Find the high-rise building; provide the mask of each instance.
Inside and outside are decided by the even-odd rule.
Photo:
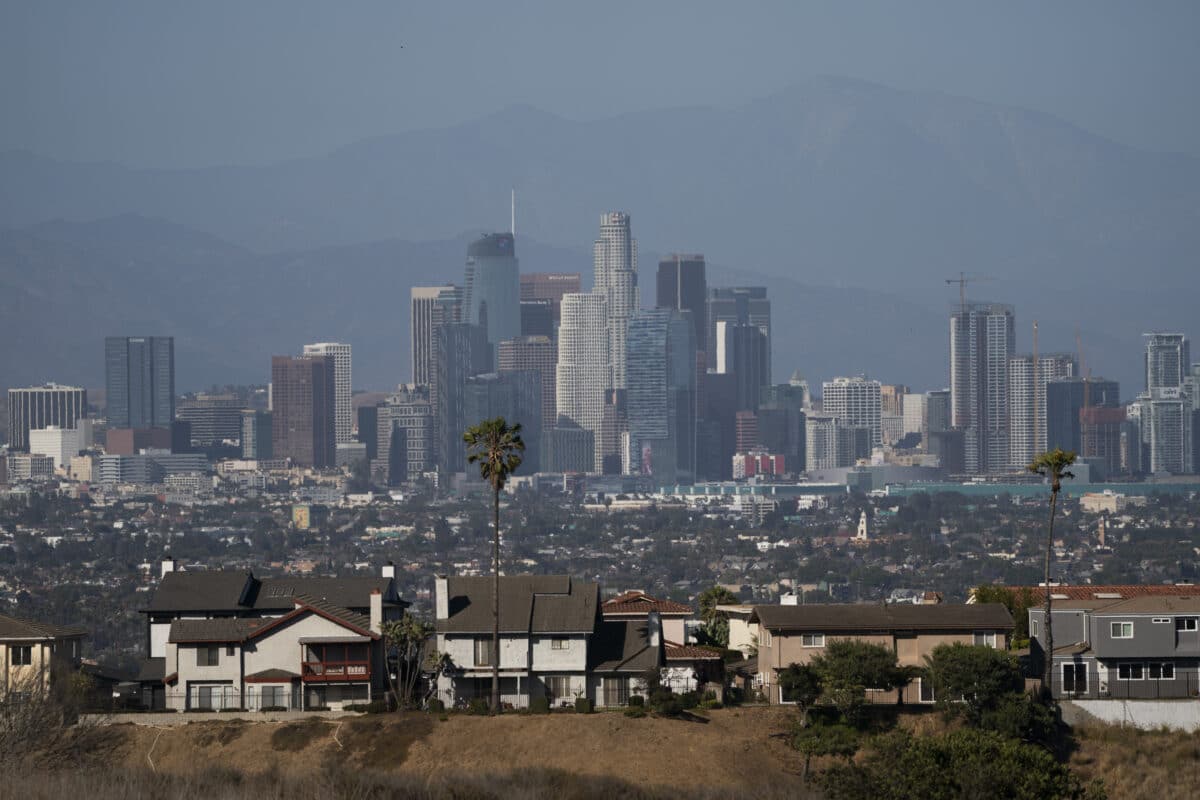
[[[1045,386],[1045,441],[1043,450],[1061,449],[1075,452],[1083,457],[1081,412],[1086,408],[1116,409],[1120,407],[1118,382],[1099,378],[1086,378],[1074,376],[1049,380]]]
[[[556,376],[557,350],[554,340],[545,336],[524,336],[517,339],[502,341],[498,347],[497,372],[506,373],[527,370],[533,370],[539,373],[541,389],[541,427],[543,432],[554,426],[557,417],[556,396]]]
[[[736,388],[737,410],[757,410],[760,404],[763,387],[769,386],[769,354],[767,338],[758,326],[720,320],[715,327],[715,344],[717,352],[716,372],[720,374],[733,374]]]
[[[241,417],[241,454],[243,458],[254,460],[270,460],[274,458],[272,434],[272,412],[254,409],[243,409],[239,412]]]
[[[1152,474],[1165,473],[1174,475],[1189,474],[1194,471],[1191,428],[1193,419],[1191,399],[1186,389],[1179,387],[1165,387],[1154,389],[1138,400],[1143,441],[1148,448],[1148,453],[1142,457],[1148,462],[1148,471]]]
[[[514,236],[510,233],[485,234],[469,245],[463,295],[463,320],[468,323],[485,326],[487,339],[494,350],[498,342],[521,336],[519,266],[515,251]]]
[[[716,327],[719,322],[743,325],[753,325],[761,331],[766,341],[766,370],[764,376],[764,385],[771,385],[771,308],[765,287],[729,287],[708,289],[706,323],[708,330],[708,369],[716,369],[717,348],[716,339]]]
[[[465,454],[462,438],[464,430],[480,420],[467,420],[464,402],[464,388],[469,377],[492,371],[492,349],[484,326],[467,323],[450,323],[437,326],[434,331],[435,340],[434,351],[436,360],[430,397],[436,419],[437,463],[441,470],[451,473],[463,471],[465,463]]]
[[[1162,388],[1175,388],[1181,386],[1190,369],[1190,343],[1182,333],[1153,333],[1146,335],[1145,371],[1147,392]]]
[[[952,313],[950,321],[950,365],[951,425],[964,433],[964,460],[966,472],[973,474],[1007,472],[1011,462],[1009,456],[1008,359],[1015,349],[1015,320],[1013,308],[1009,305],[972,303]]]
[[[927,429],[928,395],[921,393],[908,393],[902,397],[902,431],[905,436],[915,434],[920,436],[923,444]]]
[[[812,473],[827,469],[835,469],[853,466],[855,462],[856,439],[856,430],[864,432],[864,438],[869,439],[866,427],[857,429],[846,424],[840,417],[824,414],[809,414],[806,418],[806,471]]]
[[[822,410],[825,415],[836,417],[846,426],[869,429],[869,440],[871,448],[879,447],[882,441],[881,408],[881,396],[880,383],[875,380],[868,380],[862,377],[837,377],[832,381],[823,383],[822,394]]]
[[[561,300],[564,294],[581,292],[581,275],[577,273],[522,273],[520,277],[520,298],[522,302],[528,301],[547,300],[551,305],[554,324],[556,329],[561,320]]]
[[[242,412],[245,404],[234,395],[198,393],[195,397],[178,402],[177,420],[189,423],[190,437],[190,449],[206,451],[240,443],[243,425]]]
[[[337,444],[344,444],[352,442],[354,421],[352,405],[352,345],[339,343],[316,343],[305,345],[303,351],[304,356],[327,356],[332,360],[334,367],[335,395],[335,435]]]
[[[672,254],[660,260],[656,278],[656,307],[689,312],[697,351],[707,354],[709,346],[709,334],[707,302],[706,263],[702,254]]]
[[[638,262],[637,240],[631,236],[629,215],[622,212],[610,212],[601,215],[600,236],[594,243],[594,293],[604,298],[609,351],[608,361],[608,377],[603,388],[626,389],[626,336],[630,317],[640,308],[640,293],[637,276]]]
[[[542,300],[520,301],[521,336],[543,336],[551,338],[556,336],[555,307],[551,300],[540,299]]]
[[[423,474],[434,469],[436,419],[427,386],[409,385],[401,387],[376,408],[375,440],[370,458],[382,463],[388,486],[394,486],[419,480]]]
[[[908,386],[892,384],[880,384],[881,415],[886,416],[903,416],[903,401],[910,391]]]
[[[521,435],[526,447],[521,470],[522,474],[530,474],[538,471],[542,431],[541,420],[541,374],[535,370],[518,370],[502,373],[489,373],[468,378],[465,388],[464,407],[470,425],[486,419],[502,417],[510,424],[521,424]]]
[[[173,337],[107,337],[105,343],[107,424],[110,429],[170,428],[175,418],[175,373]]]
[[[1010,468],[1015,471],[1023,471],[1037,455],[1047,450],[1047,384],[1051,381],[1075,376],[1076,367],[1074,356],[1064,353],[1046,353],[1035,357],[1028,354],[1014,355],[1009,358],[1008,392],[1009,426],[1009,448]]]
[[[336,461],[335,408],[335,365],[332,357],[317,355],[305,357],[272,356],[272,440],[275,458],[290,459],[295,465],[319,468],[333,467]]]
[[[433,331],[436,325],[460,321],[460,311],[462,296],[462,288],[452,285],[411,288],[410,336],[411,340],[411,379],[414,384],[428,386],[433,382],[432,374],[434,362],[434,340]]]
[[[70,464],[70,460],[84,450],[84,440],[83,431],[77,428],[63,428],[54,425],[29,431],[29,452],[33,455],[51,456],[54,470],[66,469]]]
[[[688,314],[667,308],[637,311],[628,323],[626,404],[629,453],[625,460],[631,473],[654,476],[669,483],[691,480],[695,475],[696,398],[695,351],[691,321]]]
[[[38,387],[8,389],[8,432],[10,450],[29,452],[29,431],[54,426],[61,428],[75,428],[79,420],[86,417],[88,406],[86,389],[49,383]]]
[[[610,389],[604,391],[604,403],[602,411],[600,437],[593,440],[593,447],[597,450],[601,465],[602,475],[619,475],[631,470],[628,460],[629,453],[627,452],[628,432],[627,392],[623,389]]]
[[[543,472],[564,473],[585,473],[595,471],[595,440],[593,432],[580,427],[570,420],[563,418],[557,422],[555,427],[549,430],[543,438],[541,458],[541,468]]]
[[[565,417],[593,435],[594,442],[600,439],[605,390],[608,386],[609,369],[608,364],[609,354],[607,301],[602,293],[564,294],[562,301],[562,320],[559,331],[558,356],[556,371],[556,401],[558,416]],[[594,452],[593,470],[599,472],[602,468],[601,454]]]
[[[1090,406],[1079,410],[1080,443],[1078,452],[1081,458],[1099,466],[1103,474],[1103,478],[1125,472],[1122,456],[1122,431],[1126,423],[1126,411],[1124,407]],[[1093,480],[1097,477],[1093,471]],[[1051,443],[1048,447],[1056,446]]]

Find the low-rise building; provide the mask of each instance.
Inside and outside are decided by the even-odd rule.
[[[78,669],[82,655],[82,643],[86,633],[82,628],[59,626],[0,614],[0,700],[26,695],[36,692],[44,693],[65,673]]]

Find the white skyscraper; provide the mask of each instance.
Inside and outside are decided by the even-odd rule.
[[[881,385],[879,381],[856,377],[852,378],[838,377],[832,381],[823,383],[822,396],[822,410],[824,414],[838,418],[846,426],[869,428],[871,447],[880,447],[882,439],[881,412]]]
[[[965,307],[952,313],[950,323],[950,379],[951,425],[963,431],[965,470],[971,474],[1005,472],[1009,469],[1008,359],[1015,349],[1015,318],[1013,308],[1009,305],[968,303]]]
[[[592,432],[598,444],[601,440],[601,430],[609,353],[607,305],[603,296],[597,293],[567,293],[562,298],[556,374],[556,406],[558,415],[567,417],[581,428]],[[596,445],[594,453],[594,470],[600,472],[602,465],[602,450]]]
[[[336,343],[316,343],[303,346],[303,356],[330,356],[334,365],[334,394],[335,440],[337,444],[349,443],[353,441],[353,421],[351,397],[352,391],[352,362],[351,345]]]
[[[603,296],[606,301],[610,369],[605,388],[623,389],[627,387],[626,372],[626,337],[629,318],[640,308],[640,294],[637,278],[637,241],[630,236],[630,216],[622,212],[609,212],[601,215],[600,237],[594,242],[594,293]]]
[[[1046,450],[1046,427],[1047,423],[1046,384],[1052,380],[1075,376],[1075,359],[1071,354],[1040,354],[1037,359],[1036,380],[1034,357],[1028,354],[1016,355],[1009,358],[1008,392],[1009,420],[1009,455],[1011,469],[1022,472],[1038,454]]]

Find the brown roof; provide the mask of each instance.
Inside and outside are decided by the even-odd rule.
[[[990,629],[1011,630],[1014,626],[1012,618],[1004,604],[993,603],[956,605],[862,604],[764,605],[755,606],[749,622],[757,621],[765,627],[778,630],[813,631],[918,630],[963,630]]]
[[[667,660],[719,660],[723,657],[720,652],[708,648],[688,645],[680,645],[668,642],[665,645],[665,656]]]
[[[596,623],[599,593],[598,583],[580,581],[565,575],[515,575],[500,577],[500,630],[512,634],[591,633]],[[437,622],[438,633],[491,633],[493,629],[493,578],[486,576],[474,577],[449,577],[447,584],[449,618]]]
[[[0,639],[38,639],[42,640],[51,639],[80,637],[88,635],[86,630],[78,627],[62,626],[0,614]]]
[[[198,620],[192,619],[178,619],[172,620],[167,641],[174,643],[205,643],[244,642],[278,626],[282,625],[307,612],[315,613],[373,638],[379,637],[371,632],[369,618],[346,609],[315,598],[302,595],[293,598],[293,611],[280,617],[268,618],[250,618],[230,617]]]
[[[604,602],[602,606],[602,613],[606,616],[628,615],[644,616],[652,611],[657,612],[662,615],[690,615],[694,612],[690,606],[672,601],[655,598],[641,591],[634,590],[626,592]]]
[[[1051,591],[1056,600],[1060,596],[1074,600],[1123,599],[1138,597],[1165,596],[1200,596],[1200,585],[1188,584],[1141,584],[1097,585],[1086,584],[1082,585],[1051,585]],[[1044,601],[1044,586],[1024,586],[1003,587],[1015,594],[1030,592],[1035,600],[1040,603]]]
[[[270,668],[246,675],[246,680],[254,682],[268,682],[275,681],[284,682],[300,678],[299,674],[282,669],[276,668]]]
[[[600,672],[641,672],[659,665],[659,649],[649,644],[647,623],[629,620],[613,621],[600,622],[588,647],[589,669]]]

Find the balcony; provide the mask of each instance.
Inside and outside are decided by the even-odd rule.
[[[369,661],[307,661],[302,663],[302,680],[306,682],[356,682],[369,681],[371,672]]]

